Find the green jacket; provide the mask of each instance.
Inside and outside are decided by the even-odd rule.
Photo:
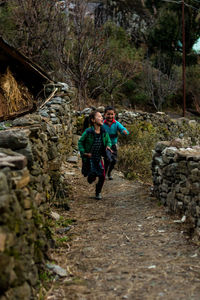
[[[91,153],[92,146],[94,142],[94,133],[95,135],[94,127],[90,127],[92,128],[87,128],[84,132],[79,140],[78,144],[78,148],[80,152],[82,158],[84,158],[84,153]],[[106,151],[106,147],[108,146],[111,147],[112,145],[109,135],[105,130],[102,126],[100,132],[102,135],[102,140]]]

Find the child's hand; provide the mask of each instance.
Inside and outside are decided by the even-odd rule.
[[[85,153],[84,156],[88,156],[86,157],[90,158],[92,157],[92,153]]]
[[[123,130],[123,134],[127,135],[127,131],[125,130]]]
[[[113,152],[113,150],[108,146],[105,148],[108,149],[112,154]]]

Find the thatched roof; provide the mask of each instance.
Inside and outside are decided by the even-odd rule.
[[[19,114],[23,112],[29,111],[33,108],[33,104],[37,97],[41,92],[44,88],[44,85],[48,83],[53,82],[43,69],[34,63],[28,58],[6,42],[0,36],[0,63],[1,67],[0,72],[0,119],[5,119]]]
[[[0,62],[1,68],[0,72],[5,72],[8,66],[11,71],[15,76],[16,80],[19,78],[19,79],[23,81],[25,85],[29,88],[31,88],[32,92],[35,94],[34,90],[35,92],[36,90],[36,94],[43,88],[43,84],[52,81],[48,75],[43,69],[34,63],[28,58],[13,47],[10,45],[0,37]]]

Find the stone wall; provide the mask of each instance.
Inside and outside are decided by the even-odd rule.
[[[193,145],[200,144],[200,134],[199,136],[200,128],[200,122],[195,120],[191,120],[186,118],[178,118],[174,119],[170,118],[167,114],[160,112],[156,113],[140,112],[123,110],[118,113],[116,117],[118,121],[125,125],[130,125],[139,123],[141,126],[141,123],[148,123],[152,124],[152,126],[156,128],[159,135],[159,140],[170,140],[175,138],[179,138],[183,139],[189,145]],[[82,111],[75,112],[78,118],[80,124],[84,116],[88,116],[92,109],[93,108],[86,108]],[[105,108],[102,106],[95,108],[103,113]]]
[[[43,263],[48,252],[48,246],[51,235],[47,225],[49,210],[60,190],[62,189],[62,197],[67,197],[67,188],[60,172],[60,168],[62,163],[71,152],[73,124],[70,103],[74,96],[73,91],[65,88],[64,92],[61,87],[59,97],[55,97],[48,102],[36,113],[22,117],[13,121],[5,122],[0,124],[1,131],[0,132],[0,299],[3,300],[7,299],[12,300],[18,299],[23,300],[36,299],[39,271]]]
[[[154,194],[163,204],[169,207],[170,211],[179,213],[183,216],[182,222],[187,221],[194,230],[196,234],[200,237],[200,146],[196,146],[187,148],[183,148],[181,144],[181,140],[175,140],[171,142],[159,142],[156,146],[153,156],[152,164],[152,168],[154,188]]]
[[[118,114],[118,120],[123,123],[128,124],[132,124],[136,122],[147,122],[153,125],[157,129],[160,134],[160,140],[170,140],[176,138],[180,138],[185,140],[188,145],[193,145],[200,144],[200,134],[199,136],[200,128],[200,122],[186,118],[172,118],[166,114],[161,112],[153,113],[124,111]]]

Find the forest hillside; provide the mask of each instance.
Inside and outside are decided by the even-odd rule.
[[[77,88],[77,96],[75,105],[82,108],[87,104],[111,103],[117,106],[122,106],[150,111],[176,111],[181,114],[183,103],[183,53],[185,58],[186,72],[186,106],[188,111],[200,113],[199,87],[200,83],[200,70],[199,52],[193,48],[199,38],[200,26],[200,3],[195,0],[186,0],[184,8],[184,27],[183,23],[183,11],[181,2],[141,0],[129,1],[82,1],[78,0],[70,1],[26,0],[9,0],[0,2],[0,35],[7,41],[35,62],[43,67],[53,79],[69,83]]]

